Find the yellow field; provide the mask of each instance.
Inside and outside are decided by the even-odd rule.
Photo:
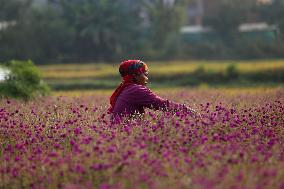
[[[177,74],[183,74],[192,72],[201,66],[206,70],[209,70],[213,72],[223,72],[229,65],[234,64],[240,72],[248,72],[267,71],[271,71],[280,69],[284,69],[284,60],[270,60],[266,61],[179,61],[157,62],[147,62],[150,70],[150,74],[156,75]],[[100,78],[112,76],[119,76],[118,72],[118,68],[119,64],[107,64],[101,63],[95,64],[69,64],[65,65],[61,64],[57,65],[45,65],[39,67],[45,79],[57,79],[86,78]]]

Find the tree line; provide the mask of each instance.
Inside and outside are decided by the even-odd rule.
[[[174,1],[154,0],[47,0],[45,5],[35,4],[35,0],[0,0],[0,22],[7,25],[0,28],[0,62],[4,62],[12,59],[17,59],[21,60],[30,59],[38,63],[72,62],[115,61],[127,58],[138,58],[150,60],[154,60],[188,58],[206,58],[211,56],[206,54],[208,50],[208,44],[196,46],[189,44],[185,44],[181,35],[180,30],[181,26],[185,25],[187,20],[187,7],[191,2],[191,0],[178,0]],[[218,50],[218,45],[229,49],[236,48],[233,42],[233,47],[225,41],[232,41],[236,31],[236,26],[240,24],[243,20],[244,14],[237,11],[256,11],[262,19],[270,23],[278,26],[280,35],[279,41],[284,41],[284,18],[283,14],[284,6],[283,0],[275,0],[272,4],[264,6],[244,6],[249,8],[245,9],[236,5],[237,0],[228,1],[222,0],[226,9],[220,9],[220,13],[215,17],[205,18],[206,24],[211,26],[223,37],[219,43],[210,46],[209,54],[214,53],[214,49]],[[261,44],[256,44],[258,47],[266,49],[263,53],[267,52],[267,47],[275,57],[283,53],[284,49],[280,42],[269,46]]]

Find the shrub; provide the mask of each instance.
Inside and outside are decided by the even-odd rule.
[[[43,96],[49,94],[50,90],[50,88],[44,83],[38,70],[34,65],[32,61],[11,61],[7,63],[6,62],[5,66],[10,72],[7,78],[4,82],[0,83],[0,96],[3,97],[7,97],[18,98],[26,100],[33,98],[37,96]]]
[[[234,80],[238,79],[239,74],[237,69],[235,65],[234,64],[230,64],[226,69],[226,75],[228,80]]]

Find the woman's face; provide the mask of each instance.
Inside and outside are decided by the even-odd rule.
[[[148,72],[147,72],[140,74],[135,76],[135,77],[137,84],[145,86],[148,82]]]

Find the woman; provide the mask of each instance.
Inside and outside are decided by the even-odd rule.
[[[148,80],[148,66],[143,62],[139,60],[128,60],[120,63],[119,71],[123,80],[121,84],[117,88],[112,95],[110,99],[110,104],[109,113],[116,115],[121,115],[123,116],[128,115],[144,114],[144,108],[148,108],[157,110],[170,111],[175,111],[180,110],[189,112],[193,115],[198,115],[193,109],[189,108],[182,104],[180,104],[164,99],[153,93],[150,89],[146,87]]]

